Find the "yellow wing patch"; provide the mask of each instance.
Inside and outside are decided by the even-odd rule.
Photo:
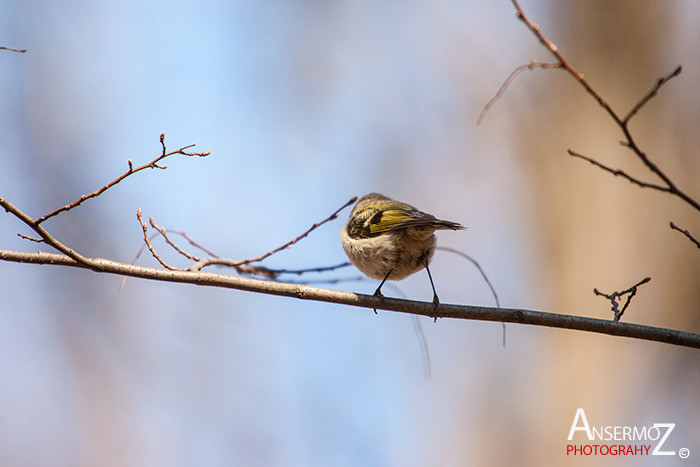
[[[419,211],[397,210],[393,209],[378,212],[368,220],[369,234],[374,235],[384,232],[415,226],[430,225],[434,223],[436,219],[432,216]]]

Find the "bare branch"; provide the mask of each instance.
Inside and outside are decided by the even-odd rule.
[[[500,98],[516,77],[522,72],[526,70],[531,70],[534,68],[563,68],[562,63],[543,62],[539,62],[536,60],[532,60],[526,65],[522,65],[511,72],[496,93],[486,104],[479,115],[479,117],[476,121],[476,125],[479,126],[489,110]]]
[[[340,211],[341,211],[352,204],[358,199],[354,197],[328,217],[320,222],[315,223],[303,233],[283,245],[260,256],[255,258],[248,259],[237,261],[227,260],[223,260],[219,258],[210,258],[202,260],[189,268],[192,271],[200,270],[209,265],[215,264],[233,267],[238,269],[239,266],[255,262],[259,262],[280,251],[289,248],[300,240],[304,238],[315,229],[328,222],[337,218]]]
[[[131,265],[93,257],[90,265],[79,263],[65,255],[45,253],[30,253],[0,250],[0,260],[25,263],[62,265],[92,269],[97,272],[135,277],[146,279],[233,289],[366,308],[400,312],[431,317],[515,323],[583,331],[666,343],[674,345],[700,349],[700,334],[629,323],[521,309],[496,308],[413,301],[353,293],[322,288],[204,272],[158,269]]]
[[[140,208],[137,212],[137,218],[142,228],[143,232],[144,240],[148,248],[152,255],[161,265],[170,270],[175,270],[175,268],[167,264],[157,253],[153,247],[150,241],[148,234],[148,228],[146,224],[142,218],[142,212]]]
[[[21,238],[34,242],[38,243],[42,243],[45,241],[42,239],[29,236],[19,233],[16,235],[19,236]]]
[[[500,308],[500,303],[496,291],[488,277],[477,261],[470,256],[466,254],[461,251],[451,248],[447,247],[437,247],[437,249],[446,251],[451,252],[460,256],[466,259],[472,263],[478,270],[482,276],[484,280],[490,289],[495,300],[497,308]],[[502,344],[505,348],[506,342],[506,328],[505,323],[502,323]]]
[[[273,254],[290,247],[305,237],[315,229],[328,222],[337,218],[340,211],[353,204],[357,200],[357,196],[350,198],[350,200],[328,217],[320,222],[314,224],[302,234],[281,246],[258,257],[244,260],[242,264],[262,261]]]
[[[217,255],[206,248],[195,241],[192,237],[188,236],[184,230],[180,231],[168,230],[166,231],[170,233],[175,233],[181,236],[187,240],[192,246],[202,251],[212,257],[218,257]]]
[[[216,257],[216,255],[202,246],[196,243],[192,238],[187,235],[185,231],[179,231],[163,229],[167,233],[179,235],[184,238],[194,247],[199,249],[212,256]],[[147,247],[147,243],[145,241],[130,264],[134,265],[140,256]],[[162,233],[158,227],[154,227],[159,231],[149,237],[150,242],[159,235],[162,235]],[[122,289],[125,283],[127,276],[124,276],[120,284],[119,289],[120,291]]]
[[[30,253],[0,250],[0,261],[10,261],[40,264],[51,264],[85,268],[96,272],[136,277],[147,279],[236,289],[240,290],[348,305],[373,309],[402,312],[436,318],[473,319],[478,320],[527,324],[570,329],[656,341],[682,346],[700,348],[700,335],[679,331],[640,325],[527,310],[451,305],[412,301],[358,294],[308,286],[217,274],[200,271],[149,268],[122,263],[100,258],[86,258],[67,247],[52,236],[38,223],[0,196],[0,206],[32,228],[45,242],[64,254]],[[146,239],[148,229],[138,213]],[[338,210],[329,219],[337,217]]]
[[[596,295],[605,297],[611,301],[611,307],[614,314],[614,321],[618,322],[628,307],[632,299],[636,294],[638,287],[649,282],[652,278],[647,277],[631,287],[621,292],[614,292],[611,294],[606,294],[601,292],[594,288],[594,294]],[[628,296],[625,303],[620,310],[618,300],[627,294]]]
[[[300,269],[273,269],[258,265],[254,265],[234,260],[223,258],[210,258],[201,262],[207,265],[215,265],[231,267],[235,269],[239,274],[256,275],[265,277],[269,279],[275,279],[282,274],[299,276],[308,273],[319,273],[331,271],[350,266],[350,262],[344,262],[336,265],[310,268]],[[340,280],[333,280],[325,282],[327,283],[341,282]],[[198,271],[196,265],[188,270]],[[320,281],[312,281],[317,284]]]
[[[79,254],[56,239],[47,232],[37,221],[26,214],[4,198],[0,197],[0,206],[23,222],[36,232],[47,245],[51,246],[60,252],[79,263],[83,264],[87,267],[91,264],[91,260]]]
[[[199,261],[201,259],[183,250],[176,244],[170,239],[165,228],[162,228],[157,225],[152,217],[150,217],[149,221],[152,227],[156,229],[163,237],[166,242],[174,249],[179,253],[189,259],[195,261]]]
[[[508,76],[492,99],[483,107],[482,111],[477,120],[476,126],[480,125],[489,109],[500,99],[508,87],[518,74],[526,70],[531,70],[535,68],[563,68],[562,63],[543,62],[539,62],[535,60],[531,60],[530,64],[523,65],[518,67]]]
[[[682,233],[692,242],[699,248],[700,248],[700,241],[699,241],[692,236],[688,230],[683,230],[677,226],[672,222],[670,222],[670,227],[675,230],[677,230]]]
[[[319,267],[299,269],[294,270],[292,269],[269,269],[269,271],[275,274],[275,276],[283,274],[294,275],[300,275],[308,273],[321,273],[335,270],[351,266],[351,262],[344,262],[335,265]]]
[[[261,275],[270,279],[275,279],[280,275],[295,275],[300,276],[309,273],[320,273],[332,271],[352,265],[348,262],[344,262],[337,265],[299,269],[273,269],[261,266],[254,266],[250,264],[244,264],[236,266],[235,267],[238,272],[242,274],[250,274]],[[319,283],[319,281],[314,280],[313,283]],[[329,281],[336,281],[334,278]],[[294,282],[298,284],[304,282]],[[327,281],[324,283],[333,283]]]
[[[487,276],[477,261],[470,256],[456,249],[451,248],[447,247],[438,246],[436,249],[450,252],[458,255],[468,260],[473,263],[478,270],[482,276],[484,280],[490,289],[493,296],[495,300],[497,308],[500,308],[499,300],[495,289]]]
[[[567,150],[569,155],[582,159],[616,176],[619,176],[626,179],[632,183],[641,187],[650,188],[665,192],[670,192],[669,188],[662,186],[649,183],[639,180],[629,175],[621,169],[613,169],[591,158],[578,153],[570,149]]]
[[[26,53],[27,51],[27,49],[16,49],[3,46],[0,46],[0,50],[5,50],[20,53]]]
[[[657,81],[655,85],[650,92],[646,95],[635,105],[623,119],[623,123],[627,125],[631,118],[635,116],[644,105],[655,96],[661,87],[667,82],[680,74],[682,70],[682,66],[679,65],[676,69],[667,75],[661,78]]]
[[[641,98],[624,118],[620,117],[601,95],[588,83],[583,74],[579,73],[566,59],[555,44],[545,37],[539,26],[531,22],[522,9],[517,0],[511,0],[516,10],[517,16],[537,38],[556,58],[561,66],[577,81],[584,87],[587,93],[591,95],[608,114],[620,128],[625,138],[625,144],[648,169],[663,181],[667,188],[660,189],[680,198],[700,212],[700,203],[680,189],[675,184],[645,153],[637,144],[630,131],[628,125],[630,120],[649,100],[653,98],[664,84],[681,73],[682,67],[678,66],[669,74],[659,79],[651,91]],[[655,188],[659,186],[641,182],[628,176],[622,172],[609,169],[589,158],[580,157],[615,175],[621,175],[639,186]]]
[[[310,229],[281,247],[257,258],[242,260],[235,260],[219,257],[197,243],[183,232],[169,231],[179,234],[188,240],[190,244],[204,251],[213,257],[202,259],[183,250],[169,238],[167,229],[159,227],[151,216],[149,220],[152,227],[159,232],[149,237],[147,233],[147,228],[141,217],[141,212],[136,213],[144,231],[144,244],[137,254],[131,264],[135,263],[143,251],[147,247],[160,263],[170,269],[155,251],[150,241],[158,235],[162,235],[167,243],[180,254],[196,262],[189,270],[197,271],[206,266],[215,265],[232,267],[240,274],[256,275],[265,277],[269,279],[274,279],[281,274],[291,274],[300,275],[311,272],[326,272],[350,265],[347,261],[338,265],[303,269],[273,269],[263,266],[253,265],[249,263],[260,261],[276,252],[289,247],[325,223],[337,218],[340,211],[356,201],[356,196],[347,203],[321,222],[315,223]],[[123,287],[126,277],[121,282],[120,289]]]
[[[578,72],[559,51],[557,46],[543,35],[539,26],[531,22],[520,6],[517,0],[511,0],[515,7],[517,16],[533,33],[537,38],[557,59],[561,66],[579,82],[586,90],[606,111],[615,121],[620,121],[619,117],[606,101],[586,80],[583,74]]]
[[[145,169],[152,168],[164,169],[168,167],[159,165],[158,162],[172,155],[177,154],[188,156],[192,156],[205,157],[211,154],[209,151],[200,153],[186,152],[185,150],[195,145],[189,145],[168,153],[166,153],[166,147],[164,141],[164,133],[160,137],[160,142],[162,146],[162,154],[152,161],[139,167],[134,169],[131,159],[128,160],[129,169],[124,174],[91,193],[82,196],[77,200],[69,204],[63,206],[35,220],[37,224],[41,224],[48,219],[60,213],[74,208],[89,199],[98,196],[108,189],[119,183],[129,176]]]

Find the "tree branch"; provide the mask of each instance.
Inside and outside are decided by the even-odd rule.
[[[142,218],[142,211],[140,208],[137,212],[137,218],[142,228],[144,240],[148,248],[152,255],[161,265],[167,269],[172,270],[178,269],[171,266],[165,262],[155,250],[150,241],[148,234],[148,228],[146,224]]]
[[[672,222],[670,222],[670,227],[673,229],[678,231],[682,233],[692,242],[699,248],[700,248],[700,241],[699,241],[692,236],[688,230],[685,230],[680,228]]]
[[[521,309],[498,308],[423,302],[360,294],[308,286],[225,275],[208,272],[158,269],[132,265],[94,257],[90,266],[78,262],[64,255],[47,253],[30,253],[0,250],[0,260],[24,263],[59,265],[86,268],[99,272],[169,282],[184,283],[202,286],[218,287],[346,305],[365,308],[400,312],[436,318],[445,318],[514,323],[582,331],[665,343],[685,347],[700,348],[700,334],[629,323]]]
[[[5,50],[20,53],[26,53],[27,51],[27,49],[16,49],[8,47],[2,46],[0,46],[0,50]]]
[[[357,197],[352,197],[350,200],[324,220],[315,223],[303,233],[283,245],[257,257],[238,261],[218,258],[210,258],[199,261],[189,268],[191,270],[200,270],[209,265],[218,264],[233,267],[237,269],[241,266],[255,262],[259,262],[278,252],[288,248],[307,236],[314,230],[326,223],[337,218],[340,211],[357,201]]]
[[[594,294],[598,296],[602,296],[610,300],[615,322],[618,322],[630,304],[633,297],[636,295],[638,287],[647,283],[652,279],[647,277],[626,290],[620,292],[616,291],[610,294],[608,294],[601,292],[596,288],[594,288]],[[621,310],[619,307],[619,300],[626,295],[629,295]]]
[[[526,310],[438,304],[365,295],[320,288],[301,284],[294,284],[218,274],[200,271],[171,269],[155,269],[98,258],[89,258],[82,256],[53,237],[37,220],[33,219],[0,196],[0,206],[26,224],[40,236],[43,241],[63,254],[55,254],[42,252],[32,253],[0,250],[0,261],[11,261],[25,263],[60,265],[89,269],[96,272],[163,281],[226,288],[369,308],[395,311],[436,318],[473,319],[477,320],[526,324],[585,331],[662,342],[682,346],[700,348],[700,335],[680,331],[626,323]],[[290,242],[259,258],[264,258],[298,241],[320,225],[337,217],[339,211],[353,202],[354,198],[320,223],[313,224],[311,228]],[[147,227],[139,212],[138,217],[148,243]],[[258,257],[248,261],[258,261]]]
[[[511,0],[516,10],[516,15],[537,38],[541,44],[551,52],[558,61],[559,68],[562,68],[584,87],[587,93],[591,95],[608,114],[619,127],[625,138],[624,145],[628,147],[643,164],[654,174],[662,180],[665,186],[655,185],[637,181],[628,176],[623,172],[610,169],[590,158],[584,157],[579,154],[574,154],[570,149],[569,154],[585,159],[603,169],[616,175],[622,175],[629,180],[641,186],[655,188],[678,197],[700,212],[700,203],[679,188],[675,184],[646,154],[636,143],[629,129],[629,122],[641,109],[648,102],[655,96],[663,85],[673,78],[678,76],[682,70],[681,66],[676,67],[671,73],[659,79],[650,91],[639,100],[625,116],[621,117],[578,71],[573,67],[559,50],[557,46],[544,35],[539,26],[533,23],[525,14],[517,0]]]
[[[513,70],[503,83],[492,99],[483,107],[482,111],[477,120],[476,125],[479,126],[488,111],[502,96],[508,87],[517,76],[522,72],[526,70],[532,70],[535,68],[563,68],[561,63],[544,62],[539,62],[535,60],[530,60],[532,61],[528,64],[520,66]]]
[[[37,219],[35,223],[40,224],[52,217],[60,213],[74,208],[91,198],[98,196],[108,189],[119,183],[130,175],[149,168],[165,169],[168,167],[157,164],[162,160],[175,154],[179,154],[187,156],[192,156],[205,157],[211,154],[209,151],[196,153],[184,151],[195,146],[194,144],[186,146],[174,151],[168,153],[164,142],[165,134],[160,134],[160,141],[162,148],[162,154],[152,161],[137,168],[133,168],[133,163],[129,158],[128,163],[129,169],[123,174],[117,178],[91,193],[82,196],[77,200],[69,204],[63,206]]]
[[[635,116],[644,105],[656,95],[659,90],[666,82],[680,74],[682,70],[682,66],[678,65],[677,68],[666,76],[660,78],[650,92],[641,99],[627,114],[622,121],[625,125],[628,123],[631,118]]]
[[[574,157],[582,159],[615,176],[619,176],[626,179],[632,183],[642,187],[655,189],[660,191],[669,192],[669,188],[659,185],[648,183],[635,178],[629,175],[621,169],[613,169],[589,157],[578,153],[570,149],[567,149],[568,154]]]

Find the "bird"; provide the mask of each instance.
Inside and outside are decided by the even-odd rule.
[[[373,296],[384,298],[380,290],[387,280],[399,281],[425,268],[431,284],[434,304],[439,304],[439,300],[429,268],[436,246],[435,230],[462,230],[467,228],[456,222],[439,219],[408,204],[391,199],[379,193],[369,193],[358,200],[350,213],[347,224],[341,228],[341,239],[343,248],[350,262],[366,276],[381,281]]]

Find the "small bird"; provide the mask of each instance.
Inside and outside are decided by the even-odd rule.
[[[434,293],[433,302],[438,305],[439,301],[429,269],[429,264],[436,248],[436,238],[434,234],[435,230],[461,230],[466,228],[458,223],[439,219],[408,204],[396,201],[378,193],[371,193],[361,197],[350,213],[348,222],[341,230],[342,245],[351,263],[367,276],[382,281],[373,295],[382,297],[381,288],[387,280],[401,280],[425,267]]]

